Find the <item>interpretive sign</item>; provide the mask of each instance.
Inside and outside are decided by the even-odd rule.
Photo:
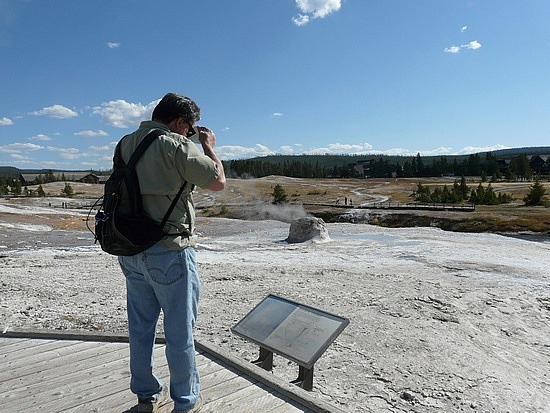
[[[260,345],[260,361],[264,361],[276,353],[281,355],[312,371],[314,364],[327,348],[349,323],[348,319],[302,304],[295,302],[270,294],[265,298],[240,321],[233,327],[231,331]],[[263,367],[269,370],[272,366],[271,361],[262,364]]]

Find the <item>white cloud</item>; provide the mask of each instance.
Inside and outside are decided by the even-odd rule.
[[[233,146],[221,146],[216,148],[216,151],[220,158],[225,160],[236,159],[243,159],[255,157],[273,155],[277,153],[264,145],[257,144],[253,147]]]
[[[338,11],[341,7],[341,0],[296,0],[296,4],[302,13],[296,14],[292,19],[295,25],[300,26],[307,24],[312,19],[323,18],[334,12]]]
[[[482,47],[480,43],[478,41],[474,40],[465,45],[460,46],[463,48],[465,48],[475,50],[480,48]]]
[[[460,52],[463,49],[477,50],[483,46],[476,40],[475,40],[465,44],[464,44],[460,46],[456,46],[454,45],[450,47],[444,49],[444,52],[451,53],[455,54]]]
[[[314,18],[323,18],[341,8],[341,0],[296,0],[296,3],[300,10],[304,13],[312,14]]]
[[[448,147],[441,147],[430,150],[421,150],[415,151],[410,155],[415,155],[419,153],[423,156],[431,156],[446,155],[450,155],[452,148]]]
[[[478,147],[468,146],[454,152],[452,147],[443,147],[427,150],[413,150],[402,148],[396,148],[385,150],[370,151],[369,154],[391,155],[408,156],[414,156],[419,153],[423,156],[443,156],[447,155],[451,156],[456,155],[464,155],[476,153],[490,152],[502,149],[508,149],[509,147],[498,144],[485,147]]]
[[[99,115],[106,124],[120,128],[124,128],[138,125],[140,121],[151,118],[152,111],[159,101],[158,99],[146,105],[142,105],[141,103],[130,103],[123,100],[116,100],[103,103],[99,106],[93,108],[93,114]]]
[[[271,153],[272,151],[267,146],[260,144],[256,144],[255,147],[256,149],[265,153],[269,152]]]
[[[217,152],[221,159],[225,160],[238,159],[242,159],[279,154],[292,155],[307,154],[311,155],[316,154],[370,154],[376,152],[372,150],[372,146],[368,143],[358,144],[347,144],[336,143],[330,144],[326,147],[301,150],[302,145],[300,144],[282,146],[277,150],[273,150],[266,146],[261,144],[257,144],[252,147],[236,146],[221,146],[217,148]]]
[[[454,46],[453,44],[453,46],[446,48],[443,50],[447,53],[454,53],[452,54],[459,53],[461,49],[461,47],[459,46]]]
[[[107,44],[108,48],[111,48],[112,49],[120,47],[121,45],[120,43],[112,42],[108,42]]]
[[[64,106],[55,104],[57,105],[46,107],[38,111],[31,112],[32,115],[42,116],[46,116],[54,118],[63,119],[74,117],[78,116],[77,112],[74,111]]]
[[[89,149],[93,151],[100,152],[109,152],[109,153],[113,152],[114,147],[116,146],[117,142],[111,142],[111,143],[106,145],[100,146],[90,146]]]
[[[295,25],[299,27],[309,23],[310,19],[309,16],[300,14],[296,15],[297,16],[292,17],[292,20]]]
[[[52,139],[48,136],[44,134],[38,134],[29,138],[29,140],[49,141]]]
[[[0,152],[5,153],[20,153],[26,151],[32,151],[44,149],[44,147],[42,146],[31,143],[12,143],[14,144],[1,145],[0,148]]]
[[[31,113],[31,115],[42,116],[47,116],[51,118],[64,119],[73,118],[79,115],[75,111],[61,105],[53,105]]]
[[[316,148],[305,151],[304,153],[309,154],[362,154],[371,153],[372,147],[369,143],[359,144],[351,144],[333,143],[335,144],[330,144],[326,147]]]
[[[108,133],[102,130],[95,130],[97,131],[91,130],[82,130],[84,131],[75,132],[74,135],[77,136],[93,137],[98,136],[108,136]]]
[[[403,148],[390,148],[392,149],[381,150],[377,150],[369,151],[370,154],[383,155],[394,156],[398,155],[399,156],[416,155],[417,152],[411,152],[410,150]]]
[[[28,157],[23,155],[17,154],[12,154],[11,153],[10,158],[20,161],[27,160],[31,159]]]
[[[325,147],[301,149],[302,144],[288,145],[282,146],[277,150],[273,150],[266,146],[257,144],[252,147],[236,146],[221,146],[217,148],[217,152],[222,160],[245,159],[279,154],[286,155],[343,155],[341,154],[374,156],[378,155],[397,156],[415,156],[420,153],[423,156],[443,156],[462,155],[487,152],[510,148],[499,144],[485,147],[477,147],[469,146],[455,151],[450,147],[441,147],[425,150],[418,149],[414,150],[403,148],[392,148],[380,150],[374,149],[372,145],[368,143],[356,144],[335,143],[329,144]]]
[[[509,149],[510,147],[498,144],[490,146],[482,147],[480,147],[468,146],[461,149],[457,152],[453,154],[457,154],[455,155],[470,154],[484,152],[491,152],[493,151],[505,149]]]
[[[11,119],[4,117],[0,119],[0,126],[8,126],[13,125],[13,121]]]
[[[280,117],[284,116],[284,114],[279,112],[274,112],[272,115],[272,117]]]
[[[336,143],[334,144],[330,144],[329,147],[332,151],[337,151],[342,150],[346,152],[350,152],[363,151],[372,149],[372,145],[368,143],[358,144],[353,145],[347,144]]]
[[[73,160],[74,159],[80,158],[81,156],[79,149],[75,148],[64,148],[48,146],[47,149],[58,153],[60,158]]]

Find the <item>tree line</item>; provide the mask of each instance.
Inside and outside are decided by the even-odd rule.
[[[451,188],[446,185],[442,188],[437,186],[432,192],[429,187],[418,183],[416,188],[411,195],[414,201],[424,203],[457,203],[466,202],[478,205],[497,205],[511,202],[514,198],[510,194],[502,193],[496,193],[490,183],[486,186],[481,183],[474,189],[470,188],[466,183],[464,175],[459,182],[456,180]]]
[[[271,175],[276,175],[300,178],[348,178],[359,177],[358,173],[355,169],[355,164],[349,164],[341,165],[337,164],[331,165],[326,165],[320,162],[317,157],[310,159],[306,156],[290,160],[286,159],[286,157],[279,161],[275,157],[235,160],[224,162],[224,167],[228,176],[236,178],[259,178]]]
[[[546,164],[543,170],[537,171],[532,170],[527,154],[521,154],[502,166],[496,156],[489,152],[459,157],[423,157],[419,154],[411,158],[403,158],[384,156],[367,159],[368,165],[366,175],[373,178],[402,177],[407,178],[449,176],[481,176],[483,180],[524,180],[529,179],[535,174],[549,174],[550,165]],[[351,163],[341,163],[344,158],[329,164],[319,161],[320,157],[304,155],[295,157],[279,156],[228,161],[223,163],[228,176],[241,178],[252,177],[258,178],[270,175],[278,175],[301,178],[363,178],[360,168],[356,168],[357,162]]]
[[[33,197],[44,197],[47,195],[42,186],[40,183],[36,189],[30,189],[26,186],[23,186],[20,180],[12,177],[4,176],[0,176],[0,195],[26,196]],[[70,183],[66,182],[62,190],[61,188],[60,195],[63,196],[70,197],[74,195],[74,191]]]
[[[460,181],[455,181],[450,189],[446,184],[443,188],[437,187],[432,191],[429,187],[418,183],[416,188],[411,195],[414,201],[424,203],[455,203],[466,202],[478,205],[498,205],[512,202],[514,199],[512,195],[500,192],[496,193],[490,182],[486,187],[480,182],[476,188],[471,188],[466,184],[466,180],[463,175]],[[526,195],[522,200],[526,206],[548,206],[550,202],[546,199],[548,194],[546,188],[541,184],[539,176],[537,177]]]

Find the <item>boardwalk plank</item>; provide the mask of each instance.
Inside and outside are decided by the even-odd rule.
[[[12,379],[31,375],[38,372],[47,370],[59,364],[63,359],[63,363],[67,363],[68,369],[75,362],[79,360],[94,359],[102,355],[107,343],[94,343],[91,342],[80,345],[70,345],[47,352],[31,355],[25,359],[11,363],[8,359],[7,363],[2,363],[2,368],[9,370],[5,374],[5,381]]]
[[[114,371],[107,377],[103,377],[102,386],[97,385],[98,377],[83,377],[77,381],[73,381],[70,386],[66,386],[62,388],[52,388],[48,387],[44,388],[43,392],[30,395],[27,399],[21,400],[18,404],[22,411],[32,411],[57,412],[83,403],[89,400],[94,400],[128,387],[129,377],[129,373],[122,371]],[[36,409],[40,406],[40,410]]]
[[[128,412],[136,403],[136,397],[129,389],[129,348],[123,337],[116,337],[110,342],[108,336],[98,336],[96,341],[88,341],[85,333],[81,336],[69,335],[64,340],[48,339],[46,333],[39,330],[32,340],[25,339],[20,332],[15,332],[14,338],[0,337],[0,411],[4,413],[36,412],[45,413],[83,413],[87,412],[118,413]],[[287,413],[304,412],[308,413],[333,412],[330,408],[316,406],[312,399],[298,395],[287,385],[235,361],[222,352],[217,351],[199,342],[196,356],[204,402],[204,412],[229,413]],[[161,344],[155,347],[155,373],[165,384],[169,386],[169,373],[165,355],[165,346]],[[174,405],[170,402],[158,413],[169,413]]]
[[[81,412],[80,408],[85,409],[82,411],[97,411],[101,412],[112,411],[123,411],[135,404],[136,396],[129,389],[130,381],[129,364],[129,360],[125,359],[127,373],[126,379],[111,381],[112,373],[105,372],[109,376],[105,376],[103,381],[97,382],[87,388],[88,394],[85,402],[81,403],[77,406],[72,406],[65,408],[68,411],[76,411]],[[164,385],[169,385],[167,377],[169,376],[168,366],[164,355],[164,346],[155,349],[154,356],[156,361],[155,363],[154,372],[164,383]]]
[[[235,412],[250,413],[265,412],[281,405],[285,403],[285,401],[271,394],[269,390],[263,386],[255,385],[251,383],[251,385],[215,400],[210,401],[206,406],[206,411],[217,412]]]
[[[39,372],[33,375],[31,383],[29,378],[20,378],[6,382],[1,385],[2,393],[0,396],[0,406],[9,400],[3,399],[14,399],[39,392],[45,387],[56,388],[62,388],[86,377],[93,377],[106,371],[121,370],[128,370],[128,362],[126,359],[127,354],[120,351],[113,351],[105,353],[101,358],[102,364],[91,364],[89,359],[79,361],[71,364],[69,372],[66,365],[62,364],[58,364],[53,368]],[[21,381],[25,382],[24,388],[21,388]]]
[[[32,381],[45,381],[60,375],[68,376],[86,372],[89,369],[96,369],[115,361],[123,361],[128,356],[127,352],[124,348],[106,347],[86,349],[80,352],[59,360],[66,362],[70,362],[69,366],[59,363],[52,363],[53,365],[49,365],[47,369],[41,370],[33,373]],[[99,357],[101,358],[98,364]]]
[[[55,340],[41,340],[35,343],[31,342],[29,345],[25,345],[18,349],[9,353],[8,360],[11,363],[15,363],[22,360],[23,364],[28,361],[29,353],[29,349],[33,349],[31,357],[36,357],[38,361],[41,358],[46,359],[51,356],[49,355],[42,357],[43,354],[60,349],[66,349],[62,351],[71,351],[69,348],[77,342],[66,342]]]
[[[247,378],[236,375],[230,379],[206,388],[201,391],[202,393],[205,404],[215,401],[240,390],[250,386],[254,385],[254,382]]]
[[[210,374],[205,375],[200,378],[201,382],[201,389],[204,390],[208,388],[230,380],[238,376],[235,373],[223,367],[222,369],[215,371]]]
[[[224,369],[224,366],[219,363],[219,362],[210,360],[212,361],[205,362],[207,363],[198,364],[198,366],[201,388],[205,385],[204,381],[207,376],[216,372]]]
[[[310,410],[299,405],[299,404],[292,401],[288,401],[284,404],[278,406],[270,410],[265,411],[265,413],[311,413],[311,411]]]
[[[20,339],[0,339],[0,349],[2,352],[2,354],[6,354],[11,351],[12,348],[17,349],[19,345],[20,346],[23,346],[25,342],[31,342],[33,341],[31,339],[23,338]]]
[[[74,407],[69,408],[63,412],[75,412],[114,411],[121,412],[129,409],[136,404],[136,396],[129,391],[129,380],[125,383],[125,387],[116,387],[117,392],[109,395],[103,395],[95,399]],[[154,373],[163,381],[164,385],[169,386],[169,373],[164,354],[165,345],[155,351],[155,364]],[[202,375],[211,373],[223,369],[223,366],[207,357],[197,353],[197,364]],[[129,360],[123,360],[128,366]]]
[[[114,392],[125,390],[129,388],[129,373],[127,365],[127,344],[125,349],[118,346],[121,351],[119,355],[122,360],[126,362],[117,369],[102,369],[94,374],[85,372],[69,382],[67,386],[53,387],[48,383],[41,382],[43,388],[25,399],[19,402],[18,405],[23,411],[31,411],[34,406],[38,405],[45,411],[59,411],[82,403],[87,400],[93,400],[100,399]],[[155,356],[159,361],[159,370],[167,370],[165,359],[162,357],[163,353],[163,348],[159,347],[155,349]],[[70,366],[71,364],[65,362],[66,360],[59,359],[59,365],[64,366]],[[91,362],[97,362],[96,357],[86,358]],[[31,375],[28,380],[32,379]]]

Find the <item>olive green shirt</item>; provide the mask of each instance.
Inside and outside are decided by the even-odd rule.
[[[164,228],[165,233],[176,235],[167,235],[158,244],[170,250],[175,250],[196,245],[193,236],[195,217],[195,211],[192,193],[195,186],[207,188],[217,179],[219,172],[217,165],[212,159],[203,154],[192,141],[181,135],[170,131],[166,125],[155,121],[143,121],[135,132],[125,137],[121,146],[121,154],[123,159],[127,164],[133,152],[147,134],[155,128],[166,132],[151,144],[136,164],[136,170],[142,196],[144,211],[154,220],[160,223],[183,184],[187,182],[185,189],[170,216]]]

